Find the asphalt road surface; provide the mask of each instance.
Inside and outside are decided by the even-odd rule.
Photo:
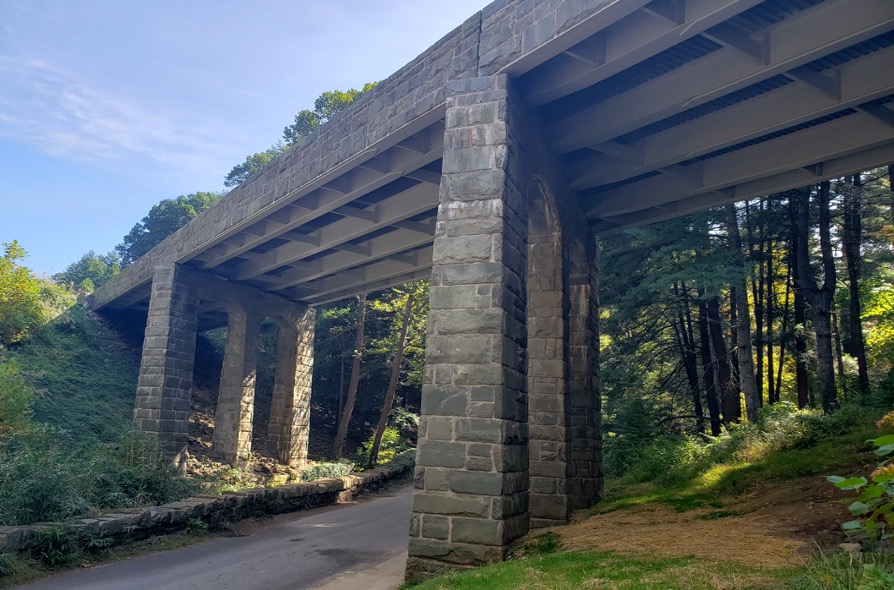
[[[374,570],[385,562],[396,563],[407,547],[412,493],[412,486],[405,486],[394,493],[351,504],[296,513],[285,521],[279,516],[276,523],[263,527],[245,537],[226,537],[168,552],[139,557],[89,569],[75,571],[39,582],[18,587],[22,590],[293,590],[316,588],[355,572]]]

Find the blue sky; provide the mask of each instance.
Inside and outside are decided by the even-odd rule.
[[[111,250],[157,201],[195,192],[221,190],[223,177],[248,154],[268,149],[299,110],[312,107],[314,99],[325,90],[350,88],[387,77],[487,4],[487,0],[452,0],[446,3],[427,0],[152,0],[0,0],[0,243],[16,239],[31,254],[25,264],[39,273],[56,273],[91,249],[101,253]]]

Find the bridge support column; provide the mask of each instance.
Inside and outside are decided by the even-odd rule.
[[[568,342],[569,304],[566,266],[564,262],[564,247],[561,230],[555,226],[551,233],[544,233],[534,221],[537,216],[533,210],[531,217],[528,269],[528,372],[530,452],[530,515],[532,528],[567,524],[571,511],[570,495],[574,469],[572,457],[571,406],[568,394]],[[552,195],[541,195],[545,199]]]
[[[509,544],[529,530],[526,369],[526,308],[527,206],[515,179],[520,172],[512,139],[513,98],[503,75],[448,83],[445,148],[435,245],[425,369],[407,576],[416,580],[446,567],[463,568],[503,560]]]
[[[157,438],[163,448],[177,464],[182,464],[187,455],[188,421],[196,343],[198,298],[178,265],[156,267],[154,274],[134,412],[134,422],[137,430]]]
[[[572,509],[588,508],[601,498],[603,486],[602,469],[601,408],[598,366],[599,339],[598,322],[598,269],[595,263],[596,253],[590,238],[586,237],[587,242],[579,243],[580,249],[570,280],[569,290],[570,308],[570,370],[569,391],[572,410],[572,454],[575,470],[572,493]]]
[[[307,460],[310,419],[310,402],[313,366],[315,309],[307,309],[292,319],[278,318],[280,331],[276,372],[268,433],[268,446],[279,462],[295,467],[302,467]]]
[[[254,314],[236,305],[231,305],[228,311],[228,322],[227,337],[216,412],[213,439],[213,450],[216,455],[231,465],[241,465],[250,459],[252,434],[252,426],[257,363],[257,342],[259,326],[259,318]]]

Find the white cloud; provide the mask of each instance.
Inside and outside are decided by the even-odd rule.
[[[113,161],[127,159],[146,159],[185,171],[224,167],[233,159],[224,146],[228,138],[221,138],[219,131],[189,121],[189,115],[179,117],[153,109],[136,98],[103,88],[97,83],[78,78],[42,60],[33,59],[21,61],[0,56],[0,135],[22,141],[53,157],[83,161]]]

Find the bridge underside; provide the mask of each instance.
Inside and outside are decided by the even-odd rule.
[[[232,424],[243,424],[253,360],[242,350],[251,339],[232,327],[261,314],[284,318],[292,344],[280,391],[287,417],[280,426],[284,456],[299,461],[306,430],[301,414],[309,389],[308,308],[419,278],[432,277],[432,297],[410,556],[410,573],[424,573],[448,564],[459,568],[504,558],[507,545],[530,527],[564,521],[571,510],[597,500],[601,484],[596,358],[596,294],[592,236],[809,184],[894,162],[894,4],[888,0],[626,0],[581,2],[500,0],[482,11],[321,130],[143,258],[97,294],[98,307],[147,309],[150,315],[136,420],[176,446],[185,441],[182,411],[188,404],[195,327],[229,321],[234,340],[229,348]],[[226,438],[229,457],[244,456],[244,433]],[[239,296],[224,293],[239,284]]]

